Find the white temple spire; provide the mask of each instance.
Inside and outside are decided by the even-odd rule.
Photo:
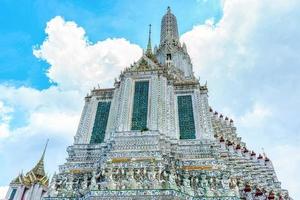
[[[160,43],[161,45],[165,43],[179,43],[179,35],[178,31],[177,20],[175,16],[171,11],[171,8],[169,7],[167,8],[167,12],[163,17],[161,23],[161,30]]]

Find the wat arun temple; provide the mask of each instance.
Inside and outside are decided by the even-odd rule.
[[[232,120],[211,108],[208,99],[208,89],[206,84],[202,85],[199,80],[194,76],[192,63],[185,44],[180,42],[176,17],[169,7],[161,22],[160,44],[152,50],[151,43],[151,27],[150,25],[148,44],[146,49],[139,60],[126,67],[115,80],[113,88],[101,88],[93,89],[85,98],[85,103],[73,145],[67,148],[68,156],[65,163],[59,166],[59,170],[50,180],[44,172],[44,161],[45,151],[36,166],[26,174],[22,173],[11,182],[6,199],[11,200],[76,200],[102,200],[106,199],[119,200],[149,200],[153,199],[158,200],[237,200],[241,199],[250,200],[290,200],[288,191],[281,188],[281,184],[278,180],[271,161],[265,154],[257,154],[249,149],[237,134],[236,129]]]

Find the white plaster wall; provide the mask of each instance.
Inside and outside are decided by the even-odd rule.
[[[119,112],[120,117],[119,122],[118,121],[119,125],[118,131],[129,131],[131,122],[130,124],[129,114],[131,110],[132,93],[133,87],[133,82],[131,78],[127,77],[124,82],[121,83],[122,86],[123,84],[123,88],[121,90],[121,95],[120,102],[121,100],[120,114]]]

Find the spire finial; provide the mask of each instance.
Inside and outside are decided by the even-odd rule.
[[[265,148],[262,148],[263,156],[266,157],[267,157],[265,152],[264,149]]]
[[[149,24],[149,34],[147,48],[146,53],[147,55],[152,53],[151,40],[151,24]]]
[[[167,8],[167,12],[170,13],[171,11],[171,9],[169,5]]]
[[[49,140],[50,139],[47,139],[46,144],[43,151],[42,155],[40,159],[33,169],[29,171],[26,175],[26,176],[30,174],[34,174],[35,176],[39,175],[37,176],[47,176],[45,175],[44,166],[44,158],[47,147]]]
[[[44,158],[45,154],[49,140],[50,139],[47,139],[46,144],[44,148],[44,149],[41,159],[42,161]]]

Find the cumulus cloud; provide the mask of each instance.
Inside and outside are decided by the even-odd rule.
[[[181,40],[187,44],[188,50],[191,55],[195,67],[194,69],[197,74],[201,74],[210,75],[211,77],[220,78],[225,75],[229,76],[232,75],[232,70],[236,70],[241,67],[246,68],[246,65],[238,66],[237,63],[244,59],[251,60],[250,53],[251,50],[244,45],[248,40],[257,20],[257,16],[253,13],[257,13],[258,5],[258,1],[254,1],[250,4],[246,1],[233,1],[231,2],[225,2],[223,10],[224,14],[221,20],[216,25],[212,19],[207,20],[205,24],[194,26],[192,30],[187,32],[182,35]],[[216,66],[216,62],[221,65]],[[238,10],[235,6],[238,6]]]
[[[49,88],[41,91],[36,89],[25,87],[21,87],[17,88],[12,86],[0,85],[0,93],[2,94],[0,97],[0,128],[1,132],[0,133],[1,137],[9,137],[13,138],[22,135],[32,136],[32,135],[41,133],[45,135],[61,135],[70,136],[74,134],[76,125],[72,124],[78,122],[83,98],[82,94],[80,92],[73,90],[64,91],[55,86]],[[14,120],[24,120],[24,123],[19,127],[13,127],[11,121]],[[0,152],[3,142],[7,142],[7,140],[0,140]],[[26,116],[21,119],[20,114]]]
[[[253,106],[252,110],[246,113],[238,119],[241,126],[249,127],[254,128],[258,128],[264,125],[268,120],[268,116],[269,118],[272,114],[272,111],[266,106],[257,103]]]
[[[62,17],[58,16],[48,22],[46,30],[47,38],[41,46],[37,47],[34,51],[35,56],[46,61],[51,65],[47,73],[50,80],[58,84],[61,88],[68,89],[82,89],[85,91],[98,83],[105,86],[111,86],[114,78],[118,76],[121,70],[125,67],[129,65],[140,57],[142,53],[142,49],[138,46],[129,42],[123,38],[119,38],[107,39],[93,44],[88,40],[83,28],[78,26],[75,22],[69,21],[65,21]]]
[[[61,17],[57,16],[49,21],[45,30],[47,36],[43,43],[35,47],[33,53],[36,57],[45,61],[50,65],[46,74],[54,84],[49,88],[41,90],[24,86],[18,87],[7,84],[0,84],[0,156],[1,170],[8,173],[0,173],[0,180],[6,180],[6,182],[0,184],[6,184],[23,169],[25,171],[30,169],[38,159],[40,150],[46,139],[50,137],[50,142],[48,154],[52,162],[46,163],[46,169],[52,172],[57,169],[58,165],[63,163],[66,156],[65,150],[66,146],[71,144],[77,128],[85,94],[93,87],[97,85],[104,86],[112,85],[114,78],[118,76],[120,72],[123,68],[127,67],[142,55],[142,49],[138,46],[129,42],[123,38],[109,38],[92,44],[88,39],[83,28],[79,26],[74,22],[66,21]],[[6,152],[15,152],[13,157]],[[17,164],[22,160],[22,168]],[[14,122],[19,122],[21,125],[16,126]]]
[[[58,16],[49,21],[45,30],[47,36],[42,45],[34,47],[33,54],[38,58],[44,60],[50,64],[47,74],[50,80],[56,84],[46,89],[42,90],[22,86],[17,88],[13,86],[4,84],[0,85],[0,119],[1,137],[7,136],[10,132],[19,133],[26,132],[29,134],[43,130],[47,130],[47,132],[69,132],[74,129],[72,122],[76,124],[82,106],[84,94],[90,89],[98,84],[105,85],[112,84],[114,78],[118,76],[121,70],[135,61],[142,53],[142,49],[138,46],[122,38],[107,39],[103,41],[99,41],[94,44],[88,41],[87,37],[83,28],[71,21],[65,21],[62,17]],[[10,127],[10,122],[11,118],[16,117],[14,110],[19,110],[27,114],[26,118],[28,121],[24,126],[14,129]],[[45,121],[49,121],[46,125]],[[73,127],[69,129],[66,127]]]
[[[290,191],[296,196],[293,196],[296,200],[298,196],[296,192],[299,190],[299,182],[298,184],[299,179],[294,177],[298,174],[299,169],[300,157],[300,147],[286,144],[282,145],[279,145],[272,149],[272,153],[276,154],[276,159],[273,160],[273,164],[276,168],[281,170],[276,170],[279,180],[285,183],[289,183],[289,191]]]
[[[300,166],[299,158],[289,162],[288,157],[284,157],[279,151],[285,149],[285,155],[290,155],[294,152],[299,152],[299,128],[300,121],[298,120],[300,91],[293,88],[299,88],[300,62],[298,54],[300,50],[299,36],[300,30],[296,20],[300,18],[299,10],[300,6],[299,0],[287,0],[264,1],[256,0],[233,0],[223,2],[223,18],[216,23],[212,18],[204,24],[194,26],[192,30],[183,34],[181,40],[186,43],[194,65],[194,69],[197,75],[208,81],[210,96],[210,102],[213,108],[225,114],[228,110],[235,119],[239,134],[250,147],[259,152],[263,146],[275,164],[275,168],[283,183],[283,187],[288,189],[293,197],[300,197],[300,192],[295,188],[300,188],[298,181],[300,178],[295,166]],[[281,163],[285,163],[293,162],[289,170],[285,170]]]

